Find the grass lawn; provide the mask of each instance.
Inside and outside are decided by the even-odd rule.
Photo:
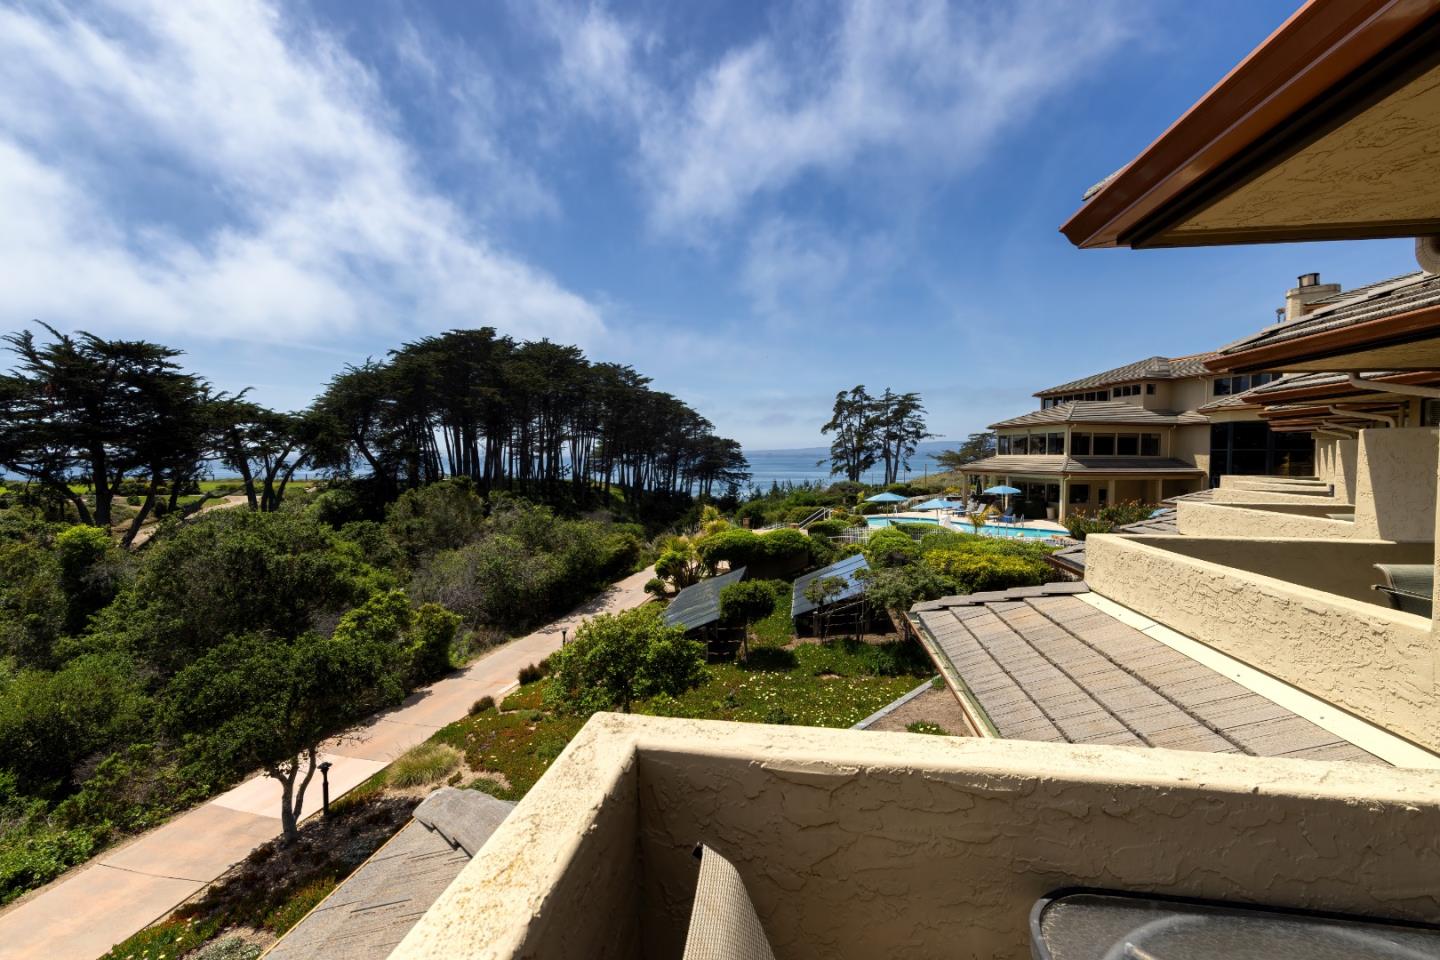
[[[757,646],[747,664],[713,664],[707,667],[707,679],[702,685],[678,697],[662,696],[637,703],[633,712],[652,715],[846,728],[911,690],[933,674],[933,669],[916,644],[895,642],[877,645],[838,640],[825,644],[803,644],[793,649]],[[558,714],[544,707],[544,679],[520,686],[495,709],[487,710],[443,728],[432,738],[464,752],[467,767],[481,776],[468,785],[511,801],[525,796],[585,722],[583,717]]]

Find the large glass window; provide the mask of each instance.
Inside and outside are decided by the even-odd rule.
[[[1047,443],[1046,452],[1051,455],[1060,455],[1064,453],[1064,433],[1051,433],[1046,436]]]
[[[1117,436],[1116,451],[1117,455],[1124,456],[1134,456],[1138,455],[1139,449],[1139,438],[1137,434],[1122,434]]]
[[[1028,435],[1017,435],[1012,437],[1011,445],[1013,454],[1023,455],[1028,453]]]
[[[1161,447],[1159,434],[1147,433],[1141,436],[1140,447],[1140,454],[1143,456],[1159,456]]]
[[[1085,456],[1091,454],[1091,435],[1087,433],[1073,433],[1071,436],[1071,456]]]
[[[1072,483],[1069,487],[1069,504],[1087,504],[1090,499],[1090,488],[1088,484],[1078,484]]]
[[[1007,435],[999,435],[997,438],[997,455],[1009,455],[1011,452],[1011,437]]]
[[[1115,437],[1112,435],[1100,435],[1098,434],[1093,436],[1093,454],[1100,456],[1111,456],[1115,455]]]
[[[1217,486],[1222,475],[1254,475],[1305,476],[1314,472],[1314,444],[1311,434],[1296,432],[1272,432],[1266,423],[1241,422],[1211,424],[1211,484]]]

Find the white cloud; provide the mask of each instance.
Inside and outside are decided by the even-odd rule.
[[[375,79],[327,34],[286,23],[276,9],[258,0],[193,4],[139,1],[72,12],[0,10],[0,262],[0,299],[12,314],[96,329],[192,330],[301,340],[353,330],[394,330],[491,323],[518,335],[584,342],[604,330],[599,310],[543,272],[496,248],[424,176],[393,123]],[[153,213],[166,199],[153,193],[172,178],[193,189],[206,210]]]
[[[814,223],[776,215],[762,220],[749,236],[741,272],[741,287],[759,314],[771,320],[783,322],[812,321],[818,314],[832,313],[842,304],[852,305],[869,291],[875,281],[890,270],[896,258],[892,243],[880,235],[858,237],[839,234]]]
[[[860,168],[900,165],[904,172],[946,176],[963,170],[981,158],[1006,127],[1024,121],[1040,102],[1118,48],[1130,35],[1136,11],[1113,0],[1095,4],[1026,0],[1003,4],[947,4],[940,0],[851,0],[838,12],[822,3],[790,18],[775,16],[764,36],[726,51],[685,84],[669,83],[636,54],[640,30],[592,5],[551,16],[552,32],[561,45],[561,86],[589,110],[607,107],[617,119],[633,124],[639,158],[637,173],[648,196],[653,224],[662,231],[700,239],[707,227],[734,219],[758,196],[777,193],[813,174],[839,178]]]

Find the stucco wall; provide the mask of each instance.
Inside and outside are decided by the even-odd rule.
[[[1349,501],[1354,496],[1358,456],[1358,445],[1356,440],[1330,437],[1316,437],[1316,470],[1317,476],[1335,485],[1337,498]]]
[[[1340,507],[1293,504],[1272,504],[1268,510],[1264,506],[1182,501],[1177,506],[1177,523],[1181,534],[1194,537],[1295,538],[1347,539],[1358,536],[1355,523],[1330,519],[1324,516],[1325,512],[1340,512]]]
[[[1212,502],[1223,503],[1284,503],[1307,504],[1335,504],[1337,512],[1342,509],[1349,509],[1350,501],[1337,496],[1328,496],[1322,488],[1309,493],[1289,492],[1276,492],[1271,490],[1221,485],[1213,490]],[[1222,476],[1222,482],[1230,478]]]
[[[1344,595],[1362,575],[1367,561],[1419,562],[1430,555],[1428,545],[1341,541],[1208,540],[1186,536],[1131,538],[1105,534],[1087,539],[1086,581],[1098,593],[1432,750],[1440,749],[1440,701],[1436,688],[1437,650],[1428,620]],[[1254,573],[1256,569],[1280,573],[1280,578]]]
[[[582,735],[573,740],[538,784],[512,812],[393,953],[391,958],[591,958],[613,960],[640,956],[641,903],[636,893],[641,885],[636,815],[638,800],[633,737]]]
[[[1436,521],[1437,455],[1440,451],[1440,431],[1433,428],[1367,429],[1360,433],[1355,493],[1356,527],[1361,536],[1378,539],[1412,541],[1433,541]]]
[[[679,956],[698,867],[690,851],[701,840],[735,862],[780,960],[873,958],[878,956],[1028,958],[1028,911],[1037,899],[1061,887],[1087,885],[1427,920],[1440,919],[1440,774],[1347,764],[1275,760],[1135,748],[1096,747],[603,715],[596,717],[392,955],[395,960],[536,957],[565,960],[622,954],[604,937],[608,914],[643,917],[643,948],[627,954],[666,960]],[[543,856],[581,835],[631,862],[623,848],[634,845],[644,874],[639,883],[616,884],[589,872],[605,865],[590,859],[546,863]],[[585,781],[615,779],[619,767],[639,791],[599,796]],[[525,895],[558,873],[583,877],[537,902]]]

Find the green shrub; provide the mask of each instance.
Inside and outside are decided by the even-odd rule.
[[[628,713],[635,700],[663,693],[675,695],[697,686],[704,677],[704,645],[686,638],[681,627],[665,627],[657,608],[641,607],[618,614],[602,614],[585,622],[576,632],[574,640],[551,656],[553,670],[546,692],[547,701],[572,713],[586,713],[618,707]]]
[[[930,569],[953,582],[958,593],[964,594],[1048,583],[1054,573],[1042,558],[958,550],[938,550],[924,555],[922,562]]]
[[[474,716],[488,711],[492,711],[496,709],[496,702],[493,696],[487,695],[480,698],[473,703],[468,713],[469,716]]]
[[[905,565],[914,562],[920,555],[920,547],[909,534],[892,527],[878,529],[870,535],[863,548],[868,564],[875,569]]]
[[[811,524],[807,529],[811,537],[824,537],[829,538],[844,535],[850,528],[844,521],[837,519],[827,519]]]
[[[441,743],[425,742],[409,749],[390,765],[388,780],[394,786],[403,788],[427,785],[440,781],[458,769],[463,755],[455,748]]]
[[[1100,508],[1095,511],[1076,511],[1068,513],[1064,524],[1072,537],[1082,540],[1092,533],[1109,533],[1117,527],[1132,524],[1148,518],[1157,509],[1156,505],[1133,501],[1125,501]]]

